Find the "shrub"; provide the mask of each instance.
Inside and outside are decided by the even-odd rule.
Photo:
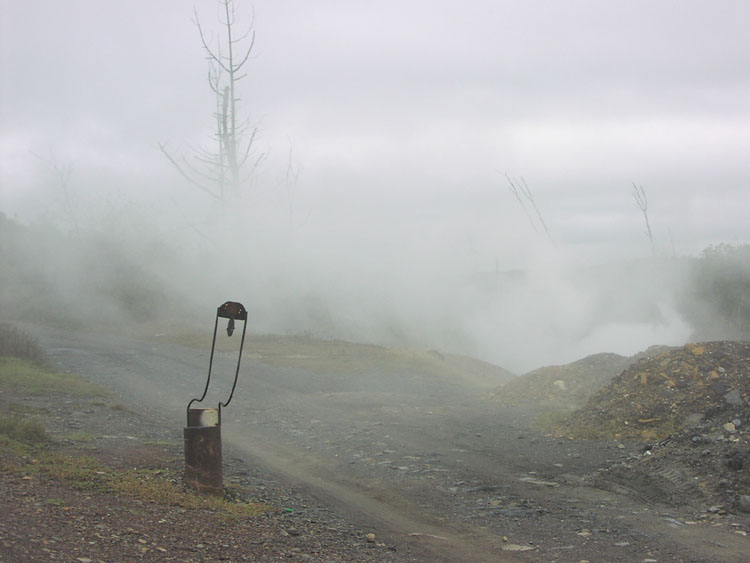
[[[32,336],[18,329],[14,326],[9,324],[0,324],[0,356],[11,356],[28,360],[37,363],[44,363],[46,359],[44,352]]]
[[[696,329],[700,336],[706,338],[750,338],[750,245],[741,245],[737,246],[722,244],[707,248],[695,263],[690,282],[690,288],[687,295],[688,299],[684,306],[686,316]]]
[[[49,436],[42,425],[38,421],[16,417],[0,416],[0,435],[6,436],[11,439],[21,442],[32,444],[37,444],[49,441]]]

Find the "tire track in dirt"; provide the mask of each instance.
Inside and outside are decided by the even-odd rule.
[[[338,472],[316,454],[294,450],[244,429],[224,431],[225,439],[238,455],[248,457],[268,470],[297,485],[303,484],[307,490],[322,503],[329,506],[359,526],[371,528],[378,537],[382,535],[412,555],[422,557],[430,561],[497,561],[502,549],[503,540],[484,531],[463,526],[451,525],[409,503],[409,499],[396,488],[373,488],[364,481]],[[503,561],[520,561],[508,554],[503,556]]]

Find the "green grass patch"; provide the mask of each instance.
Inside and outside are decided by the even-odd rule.
[[[0,416],[0,436],[4,437],[10,440],[30,444],[40,444],[50,442],[51,440],[43,425],[35,420],[12,416]]]
[[[88,432],[79,431],[73,432],[63,435],[61,438],[76,442],[88,443],[92,443],[96,439],[95,435]]]
[[[6,402],[0,398],[0,404],[3,410],[6,414],[10,414],[22,416],[35,415],[45,415],[49,413],[49,409],[43,407],[9,401],[10,402]]]
[[[46,356],[41,348],[33,337],[26,333],[9,324],[0,324],[0,356],[11,356],[29,360],[35,363],[42,364],[46,361]]]
[[[44,474],[55,479],[68,481],[75,489],[84,490],[101,488],[105,482],[106,472],[102,471],[102,467],[97,460],[89,456],[78,455],[74,456],[54,451],[38,453],[32,464],[24,466],[27,474]]]
[[[17,465],[15,460],[24,456],[32,455],[34,449],[28,444],[12,438],[4,434],[0,434],[0,468],[8,470],[12,470]]]
[[[206,510],[215,512],[222,517],[232,519],[255,516],[269,510],[269,506],[258,503],[233,500],[227,498],[203,496],[185,489],[179,472],[169,469],[114,469],[102,464],[91,456],[70,454],[52,449],[47,445],[32,445],[13,438],[6,434],[0,434],[0,466],[6,471],[32,478],[44,477],[66,482],[75,489],[116,495],[162,505],[181,507],[190,510]]]
[[[77,396],[108,396],[107,391],[103,388],[87,381],[79,375],[57,371],[25,359],[10,357],[0,357],[0,387],[8,391],[22,394],[35,395],[54,393],[62,393]]]
[[[200,495],[185,490],[178,476],[175,472],[167,470],[132,470],[115,472],[109,482],[110,488],[120,494],[163,505],[176,506],[192,510],[208,510],[217,512],[230,518],[237,518],[255,516],[268,510],[267,506],[257,503],[253,503],[232,501],[225,498]]]

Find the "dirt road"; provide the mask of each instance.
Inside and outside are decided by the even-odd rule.
[[[224,411],[223,427],[226,465],[235,472],[251,466],[310,495],[315,501],[397,547],[405,558],[429,561],[745,561],[750,549],[747,518],[726,516],[698,522],[692,514],[586,486],[586,476],[628,457],[638,445],[560,439],[535,433],[528,426],[535,413],[506,410],[484,400],[482,390],[411,369],[394,371],[354,366],[333,374],[261,364],[247,349],[234,402]],[[181,441],[187,401],[202,392],[208,363],[207,350],[182,347],[159,339],[148,342],[103,334],[88,334],[27,327],[48,351],[54,363],[113,389],[122,402],[157,418]],[[236,357],[233,353],[218,353],[214,363],[216,392],[208,395],[209,406],[227,397]]]

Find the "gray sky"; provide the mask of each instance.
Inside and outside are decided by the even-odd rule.
[[[478,273],[521,268],[557,271],[575,263],[650,256],[643,219],[632,198],[633,181],[645,188],[657,252],[695,255],[710,243],[750,242],[750,38],[750,1],[425,1],[237,0],[243,8],[253,8],[257,43],[240,90],[249,118],[260,127],[259,147],[269,155],[254,179],[239,221],[250,226],[237,250],[253,265],[253,295],[279,290],[277,301],[267,300],[268,328],[283,331],[278,306],[313,326],[327,319],[361,338],[383,341],[383,325],[399,334],[420,334],[427,346],[466,340],[462,349],[505,365],[529,367],[603,350],[631,353],[652,343],[675,343],[686,336],[686,327],[667,310],[660,328],[603,321],[598,332],[587,333],[596,312],[586,301],[587,290],[565,275],[534,277],[537,290],[498,297],[489,306],[479,297],[467,297],[459,280]],[[140,212],[138,219],[128,218],[131,232],[151,223],[177,241],[212,221],[211,202],[181,179],[157,149],[162,141],[177,153],[209,139],[214,101],[205,79],[207,66],[193,19],[192,3],[179,0],[92,1],[88,0],[0,0],[0,211],[23,218],[74,214],[77,204],[91,217],[118,218],[110,209],[122,205]],[[550,244],[510,193],[505,175],[526,179],[555,242]],[[215,0],[194,2],[209,36],[218,30]],[[513,361],[513,355],[540,334],[540,327],[549,332],[546,349]],[[48,164],[70,167],[69,194],[62,195]],[[292,190],[284,182],[289,151],[301,173]],[[177,210],[175,229],[164,229],[165,208]]]
[[[645,186],[654,235],[662,251],[671,252],[670,237],[679,253],[695,252],[711,241],[743,242],[750,233],[745,213],[750,207],[750,41],[747,37],[750,3],[742,1],[581,2],[303,1],[257,1],[253,3],[258,43],[241,91],[252,118],[261,126],[261,143],[270,156],[258,178],[258,192],[277,190],[290,147],[301,172],[297,196],[313,218],[338,210],[345,215],[365,208],[373,215],[425,214],[472,239],[484,240],[492,223],[506,223],[525,238],[535,236],[520,207],[508,191],[504,174],[526,178],[556,241],[582,248],[647,250],[642,222],[631,196],[632,181]],[[177,0],[114,2],[27,0],[2,0],[2,91],[0,124],[3,206],[9,212],[21,209],[40,180],[40,162],[31,152],[73,165],[79,184],[107,182],[154,195],[159,185],[177,179],[155,147],[162,140],[177,148],[204,140],[210,128],[211,95],[205,84],[205,66],[189,2]],[[216,29],[214,1],[196,1],[205,28]],[[477,261],[493,261],[490,248]]]

